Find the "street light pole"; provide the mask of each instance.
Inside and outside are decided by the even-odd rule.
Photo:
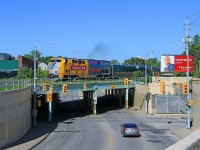
[[[36,94],[37,96],[36,91],[36,61],[37,59],[36,54],[38,49],[48,44],[54,44],[54,42],[48,42],[39,47],[37,48],[35,45],[34,54],[34,90],[33,88],[34,94],[33,109],[33,113],[32,111],[33,115],[33,126],[36,127],[36,119],[37,115],[36,102]]]
[[[34,118],[33,122],[34,122],[33,126],[36,127],[36,118],[37,114],[36,103],[36,54],[37,50],[35,46],[34,53],[34,90],[33,88],[34,92],[34,97],[33,108],[34,106],[33,112],[33,116]]]
[[[147,92],[147,84],[148,86],[147,79],[147,57],[146,55],[145,62],[145,113],[148,114],[148,105]]]

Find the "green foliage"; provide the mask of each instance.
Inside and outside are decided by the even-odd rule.
[[[160,61],[156,58],[151,58],[147,60],[147,66],[156,66],[156,67],[160,66]]]
[[[174,72],[174,76],[177,77],[181,77],[186,76],[186,73],[184,72]]]
[[[130,59],[124,60],[124,63],[122,64],[128,64],[141,65],[145,65],[145,59],[137,57],[131,57]]]
[[[138,77],[144,77],[145,75],[143,74],[145,73],[140,70],[133,72],[133,78]]]
[[[48,64],[50,60],[53,56],[47,56],[45,57],[41,57],[37,60],[40,62],[45,62],[43,63]]]
[[[196,78],[200,78],[200,70],[195,72],[194,71],[193,77]]]
[[[118,64],[120,63],[116,60],[111,60],[110,63],[114,65],[117,64]]]
[[[140,65],[143,66],[145,65],[145,59],[144,58],[134,57],[129,58],[131,59],[124,60],[124,63],[122,64],[132,64],[140,66]],[[147,66],[160,66],[160,61],[156,58],[151,58],[147,59]]]
[[[42,53],[40,53],[37,49],[36,54],[36,56],[39,63],[44,62],[46,64],[48,64],[50,60],[50,58],[54,57],[52,56],[41,57]],[[31,54],[24,54],[24,57],[28,58],[33,60],[34,58],[34,50],[33,50],[29,53]]]
[[[193,39],[193,42],[189,43],[189,55],[192,55],[193,57],[193,72],[195,72],[199,70],[200,66],[200,60],[199,62],[200,58],[200,37],[199,35],[195,35]],[[186,55],[186,50],[184,50],[182,54],[185,55]]]
[[[21,79],[29,78],[33,78],[33,72],[32,68],[24,67],[22,67],[18,72],[17,76],[16,77],[16,78]]]
[[[34,77],[34,70],[31,68],[26,67],[22,67],[18,72],[17,76],[15,77],[19,79],[32,78]],[[36,69],[36,77],[39,78],[47,78],[48,75],[46,70],[42,70],[40,67]]]
[[[37,73],[37,78],[47,78],[48,76],[48,75],[47,71],[42,69],[40,67],[36,69],[38,70],[36,71]]]

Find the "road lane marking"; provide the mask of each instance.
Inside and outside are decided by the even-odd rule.
[[[108,132],[107,137],[108,135],[109,143],[109,150],[114,150],[114,144],[113,137],[111,132]]]

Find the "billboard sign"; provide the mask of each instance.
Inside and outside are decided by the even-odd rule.
[[[187,72],[187,56],[185,55],[162,55],[161,58],[161,72]],[[193,58],[192,56],[189,56],[189,72],[192,72]]]

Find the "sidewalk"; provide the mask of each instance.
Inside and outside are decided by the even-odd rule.
[[[34,127],[31,127],[27,133],[19,140],[3,148],[3,149],[10,150],[28,150],[32,148],[44,140],[57,126],[58,125],[54,122],[50,123],[47,121],[37,121],[37,125],[34,129]]]

